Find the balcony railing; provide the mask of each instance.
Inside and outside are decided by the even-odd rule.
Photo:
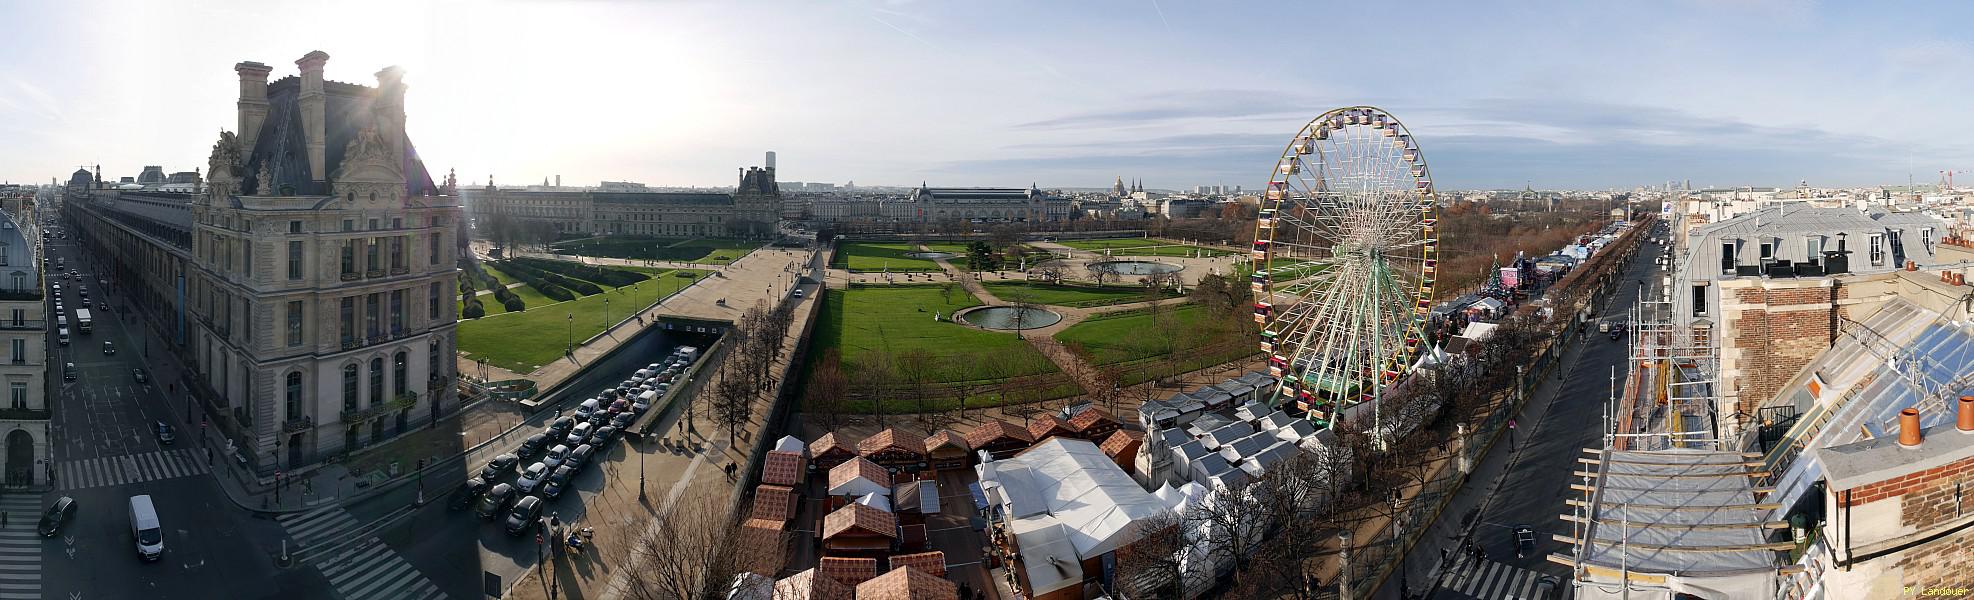
[[[343,272],[340,276],[340,281],[355,281],[360,278],[360,274],[353,272]]]
[[[380,278],[385,275],[385,271],[381,269],[371,269],[366,272],[365,276],[368,278]]]
[[[15,408],[0,408],[0,420],[50,420],[52,415],[51,410],[43,409]]]
[[[416,392],[407,392],[399,396],[369,407],[352,411],[348,410],[342,412],[342,421],[347,424],[353,424],[360,423],[398,411],[410,408],[416,404],[417,396]]]
[[[45,329],[47,325],[47,321],[43,320],[24,320],[17,322],[10,320],[0,320],[0,330],[24,330]]]
[[[404,275],[409,273],[408,267],[399,266],[397,267],[393,267],[389,270],[391,275]]]
[[[44,297],[42,292],[38,289],[29,291],[15,290],[0,290],[0,300],[27,301],[36,301],[40,300]]]
[[[299,418],[289,419],[283,423],[282,427],[283,433],[295,433],[305,431],[311,429],[315,426],[311,417],[304,416]]]

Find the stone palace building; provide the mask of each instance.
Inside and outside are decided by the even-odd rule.
[[[403,71],[391,66],[376,73],[375,87],[324,80],[327,54],[316,50],[295,61],[301,73],[269,82],[270,67],[251,61],[234,65],[239,81],[237,132],[223,132],[211,150],[203,192],[188,194],[71,184],[62,212],[72,228],[134,299],[143,318],[171,347],[147,350],[173,352],[184,359],[202,384],[189,391],[242,447],[253,468],[262,474],[315,462],[393,437],[457,410],[455,344],[457,258],[461,214],[450,180],[436,184],[405,133]]]

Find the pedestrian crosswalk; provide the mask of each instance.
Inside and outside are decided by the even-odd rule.
[[[42,596],[41,579],[43,540],[35,530],[39,513],[44,509],[38,496],[30,494],[0,496],[0,511],[5,511],[9,516],[4,526],[0,526],[0,600],[29,599],[39,600]]]
[[[197,475],[210,472],[206,457],[194,447],[127,455],[63,461],[58,464],[57,486],[61,489],[72,490],[114,485],[137,483]]]
[[[1441,579],[1435,598],[1458,598],[1467,597],[1482,600],[1537,600],[1536,590],[1543,576],[1535,572],[1490,560],[1466,558],[1460,561],[1451,574]]]
[[[277,519],[297,544],[304,560],[317,567],[343,600],[393,599],[416,600],[442,599],[448,597],[386,544],[374,539],[349,512],[336,504],[305,512],[279,515]]]

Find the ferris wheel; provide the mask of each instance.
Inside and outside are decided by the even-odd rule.
[[[1270,374],[1280,379],[1281,403],[1323,426],[1333,426],[1339,411],[1359,403],[1378,400],[1386,388],[1396,383],[1423,347],[1437,264],[1435,195],[1425,161],[1415,140],[1397,119],[1375,107],[1361,106],[1331,110],[1310,121],[1290,142],[1273,171],[1257,218],[1251,280],[1256,295],[1255,320],[1262,325],[1261,349],[1269,354]]]

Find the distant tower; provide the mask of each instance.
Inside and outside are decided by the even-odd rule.
[[[1121,197],[1126,195],[1127,193],[1124,183],[1119,175],[1112,189],[1113,195]]]
[[[765,157],[765,168],[769,170],[774,170],[776,167],[776,153],[773,151],[767,151]]]

